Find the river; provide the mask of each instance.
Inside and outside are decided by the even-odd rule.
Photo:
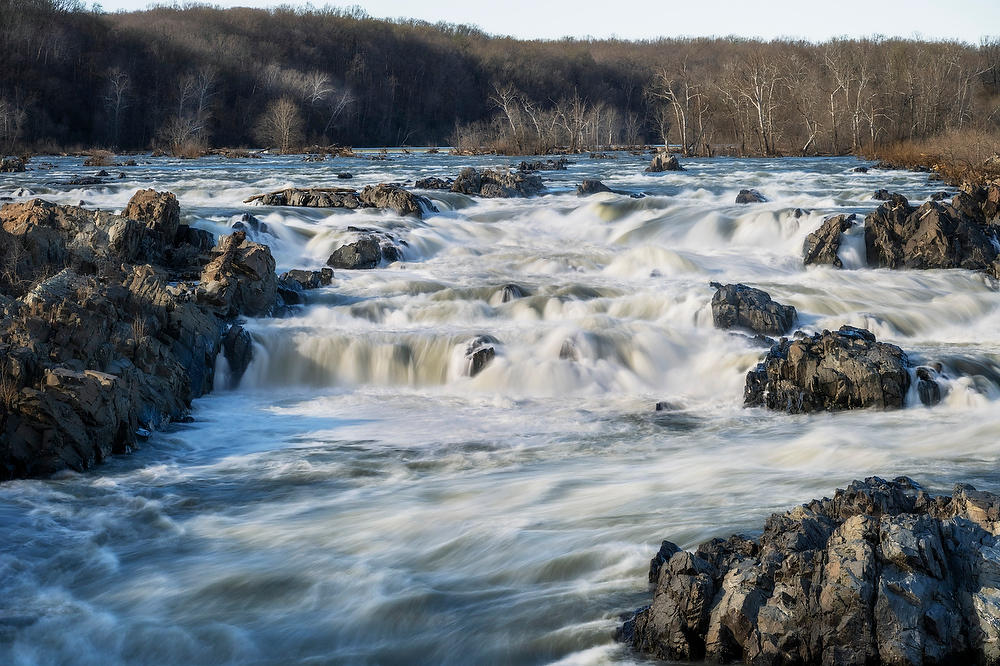
[[[620,614],[648,602],[646,567],[663,537],[689,548],[710,537],[759,528],[765,517],[869,475],[910,475],[933,491],[947,491],[959,481],[997,492],[1000,449],[1000,295],[986,277],[967,271],[894,271],[865,269],[863,228],[852,228],[840,253],[846,269],[802,266],[802,241],[831,213],[873,211],[875,188],[897,191],[918,202],[944,187],[920,173],[854,170],[856,159],[684,160],[685,172],[643,174],[646,158],[615,152],[615,160],[574,156],[568,170],[542,172],[550,193],[531,199],[483,200],[450,193],[425,192],[441,211],[419,220],[387,212],[251,207],[241,202],[253,194],[289,186],[360,185],[456,175],[461,167],[506,164],[506,158],[390,153],[388,161],[342,158],[315,164],[294,156],[251,160],[139,158],[136,167],[112,168],[110,184],[79,188],[51,183],[91,172],[76,158],[52,158],[53,169],[0,176],[0,191],[119,211],[140,186],[176,193],[186,222],[222,234],[242,212],[253,212],[271,231],[254,237],[271,245],[280,270],[321,267],[352,225],[386,229],[406,242],[403,261],[371,271],[342,271],[290,318],[249,320],[256,356],[240,387],[196,400],[193,421],[157,433],[139,449],[91,472],[0,484],[0,662],[18,664],[208,664],[621,663],[637,659],[612,639]],[[923,362],[942,361],[947,375],[943,404],[927,409],[911,394],[907,409],[793,416],[742,407],[744,376],[763,354],[747,336],[712,328],[710,281],[748,283],[797,308],[801,329],[862,326]],[[469,378],[465,345],[483,333],[498,339],[497,356],[480,374]],[[597,177],[610,187],[648,195],[575,195],[580,180]],[[769,198],[766,204],[736,205],[736,192],[753,186]],[[526,296],[503,302],[507,284],[516,284]]]

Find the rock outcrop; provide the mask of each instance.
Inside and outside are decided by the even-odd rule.
[[[735,201],[738,204],[744,204],[766,202],[767,200],[760,192],[754,189],[742,189],[738,194]]]
[[[832,265],[838,268],[842,268],[842,262],[838,255],[841,242],[841,235],[856,223],[856,218],[855,214],[847,215],[842,214],[826,218],[818,229],[807,236],[803,247],[803,261],[805,265]]]
[[[418,189],[439,190],[450,190],[454,182],[453,179],[443,179],[436,177],[429,177],[415,181],[414,187]]]
[[[219,239],[216,260],[208,265],[211,234],[180,224],[174,196],[150,191],[138,193],[127,210],[127,217],[34,199],[0,208],[0,358],[0,480],[50,474],[64,468],[84,470],[114,453],[124,452],[168,420],[184,418],[191,400],[212,389],[215,363],[230,319],[236,315],[266,312],[274,303],[274,264],[267,247],[246,242],[241,233]],[[219,285],[209,299],[205,289],[183,281],[194,265],[194,276]]]
[[[649,166],[644,170],[649,173],[655,173],[667,171],[683,171],[684,169],[680,164],[676,156],[672,155],[665,151],[661,151],[655,154]]]
[[[763,360],[746,375],[745,404],[793,413],[862,408],[902,408],[910,383],[909,362],[905,353],[897,346],[879,342],[870,331],[843,325],[838,331],[826,331],[792,340],[785,338],[771,348]]]
[[[351,188],[310,188],[306,189],[290,188],[247,198],[244,203],[255,203],[259,205],[356,209],[363,208],[388,208],[402,215],[422,217],[425,211],[438,212],[429,199],[414,194],[396,185],[388,184],[382,184],[374,186],[367,186],[360,192]]]
[[[469,195],[491,198],[503,198],[526,197],[539,194],[545,189],[541,177],[531,173],[523,173],[506,169],[483,169],[482,171],[469,167],[462,170],[451,186],[451,191]]]
[[[828,499],[817,500],[769,518],[759,539],[739,535],[708,541],[690,553],[665,540],[651,563],[649,577],[655,588],[652,604],[635,612],[617,636],[643,655],[669,660],[809,666],[844,666],[1000,663],[1000,605],[997,581],[1000,574],[1000,496],[958,484],[950,496],[931,496],[906,476],[890,482],[876,477],[854,482]]]
[[[538,171],[543,170],[566,170],[570,162],[566,157],[556,159],[538,160],[530,162],[526,161],[522,161],[518,166],[518,170],[522,172]]]
[[[868,264],[874,267],[928,269],[941,268],[962,268],[976,270],[991,270],[998,257],[996,229],[987,223],[982,207],[958,195],[951,204],[929,201],[916,208],[912,207],[903,196],[895,194],[865,218],[865,238]]]
[[[7,156],[0,159],[0,173],[17,173],[26,171],[26,166],[24,162],[20,157],[14,156]]]
[[[716,328],[724,329],[741,328],[763,335],[781,335],[790,330],[796,321],[796,309],[792,306],[786,306],[773,301],[766,292],[740,284],[723,285],[714,282],[710,284],[717,289],[711,302],[714,324]]]

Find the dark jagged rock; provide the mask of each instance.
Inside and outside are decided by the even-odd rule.
[[[792,341],[784,338],[768,352],[763,361],[746,375],[745,404],[794,413],[875,407],[885,409],[903,407],[910,381],[907,356],[898,346],[877,342],[872,332],[843,325],[837,332],[826,331]]]
[[[751,203],[766,202],[767,200],[761,193],[754,189],[743,189],[738,194],[736,198],[736,204],[746,204]]]
[[[76,186],[87,186],[104,184],[106,181],[99,177],[91,176],[80,176],[69,180],[64,184]]]
[[[321,287],[330,285],[334,276],[333,271],[329,268],[324,268],[318,271],[310,271],[294,269],[280,275],[279,281],[286,282],[291,281],[296,283],[304,290],[316,289]]]
[[[476,337],[467,344],[465,356],[468,362],[467,373],[471,378],[479,374],[496,356],[495,347],[497,340],[491,336],[485,335],[481,335]]]
[[[397,214],[418,217],[422,217],[425,209],[434,212],[438,211],[428,199],[414,194],[398,186],[386,184],[381,184],[374,186],[365,186],[360,195],[360,201],[365,207],[386,208],[394,210]]]
[[[915,209],[901,195],[892,195],[891,199],[881,205],[865,218],[865,236],[868,264],[876,267],[930,269],[935,268],[963,268],[977,270],[989,269],[998,256],[995,231],[980,219],[970,218],[953,205],[929,201]],[[968,203],[960,200],[959,205]]]
[[[934,406],[941,402],[942,396],[940,387],[935,377],[937,373],[932,369],[925,367],[920,367],[916,370],[918,394],[922,404],[926,406]]]
[[[653,173],[668,171],[683,171],[684,169],[680,164],[676,156],[672,155],[665,151],[660,151],[655,154],[650,164],[645,170],[646,172]]]
[[[796,312],[794,306],[785,306],[773,301],[766,292],[740,284],[722,285],[714,282],[710,284],[717,289],[712,301],[713,318],[715,327],[721,329],[744,328],[760,334],[771,335],[780,335],[786,332],[793,326],[796,319]]]
[[[352,232],[357,236],[355,240],[336,249],[327,261],[327,265],[336,268],[356,270],[357,269],[371,269],[376,267],[383,261],[390,262],[402,260],[403,255],[399,246],[406,244],[398,241],[390,234],[372,229],[348,227],[348,231]]]
[[[452,179],[443,179],[436,177],[429,177],[415,181],[414,187],[418,189],[437,190],[450,190],[454,182]]]
[[[503,303],[509,302],[523,297],[527,295],[527,292],[519,286],[515,284],[506,284],[499,288],[500,298],[500,302]]]
[[[229,225],[233,230],[246,232],[253,235],[272,235],[270,227],[253,215],[249,213],[245,213],[236,216],[230,220]]]
[[[599,180],[595,179],[584,179],[577,189],[577,194],[583,196],[603,192],[614,192]]]
[[[486,169],[479,171],[471,166],[462,170],[452,184],[451,191],[469,195],[479,196],[489,198],[503,198],[526,197],[538,194],[545,190],[541,177],[536,174],[515,172],[505,169]]]
[[[231,390],[237,388],[253,357],[253,344],[251,334],[238,324],[234,324],[227,331],[222,339],[222,350],[229,368],[229,375],[227,388]]]
[[[337,174],[337,178],[346,180],[347,179],[352,179],[354,175],[348,172],[342,172]]]
[[[14,156],[8,156],[1,159],[0,162],[0,173],[11,173],[26,172],[26,167],[24,162],[20,157]]]
[[[803,252],[805,265],[813,265],[826,264],[841,268],[843,264],[837,255],[841,244],[841,235],[848,229],[855,224],[856,218],[855,214],[847,215],[842,214],[825,219],[820,228],[808,235],[805,241]]]
[[[878,201],[887,201],[892,198],[894,193],[890,193],[887,189],[879,189],[874,192],[871,198]]]
[[[526,161],[522,161],[518,167],[518,171],[525,172],[547,170],[566,170],[568,165],[570,164],[569,159],[563,158],[543,160],[538,160],[530,162]]]
[[[666,660],[843,666],[993,663],[1000,661],[1000,605],[996,602],[995,583],[1000,563],[997,553],[1000,512],[1000,496],[959,484],[950,496],[932,497],[906,476],[889,482],[874,476],[837,491],[832,499],[816,500],[788,512],[770,516],[758,540],[739,536],[705,542],[692,554],[665,540],[650,566],[650,580],[656,585],[652,604],[634,613],[619,630],[618,637],[645,655]]]
[[[859,166],[852,169],[852,171],[856,173],[867,173],[868,171],[868,167],[863,166]]]

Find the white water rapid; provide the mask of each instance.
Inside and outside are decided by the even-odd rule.
[[[119,210],[140,186],[175,192],[187,223],[224,234],[234,216],[250,211],[270,229],[254,238],[271,246],[281,269],[321,267],[352,225],[384,229],[406,242],[403,261],[369,271],[336,270],[334,280],[289,318],[249,320],[257,354],[240,387],[195,401],[193,421],[156,434],[141,449],[89,472],[0,484],[0,664],[599,664],[636,660],[611,638],[620,614],[648,602],[645,571],[663,537],[689,548],[707,538],[756,529],[770,513],[825,495],[859,477],[909,475],[937,492],[961,481],[1000,491],[1000,295],[987,278],[967,271],[893,271],[865,269],[863,228],[853,228],[840,252],[846,269],[802,267],[802,241],[830,213],[872,211],[872,191],[884,187],[919,202],[945,187],[921,174],[891,171],[854,172],[855,159],[684,160],[687,171],[644,175],[646,159],[619,152],[614,159],[575,158],[567,171],[542,172],[550,193],[523,200],[481,200],[451,193],[425,192],[441,211],[419,220],[384,212],[248,207],[243,198],[282,187],[344,185],[334,174],[352,171],[351,186],[457,174],[461,167],[505,164],[506,159],[394,154],[387,162],[342,158],[318,164],[287,156],[241,161],[140,159],[120,180],[86,189],[49,184],[90,172],[75,158],[53,159],[54,169],[0,176],[0,193]],[[801,329],[864,326],[921,362],[941,361],[948,376],[943,403],[928,409],[912,398],[907,409],[793,416],[742,407],[744,376],[763,354],[748,337],[712,328],[710,281],[747,283],[798,309]],[[470,378],[465,345],[479,334],[496,338],[496,359]],[[593,176],[613,188],[648,194],[638,200],[614,193],[577,197],[574,186]],[[737,206],[737,191],[753,187],[769,202]],[[515,285],[525,296],[504,301],[504,286]]]

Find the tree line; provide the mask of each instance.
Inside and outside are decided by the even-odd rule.
[[[288,151],[307,145],[455,145],[463,149],[530,153],[664,142],[687,154],[814,154],[856,152],[895,141],[923,139],[953,130],[997,131],[1000,122],[1000,38],[983,39],[979,44],[887,38],[841,39],[820,43],[735,38],[527,41],[488,35],[470,26],[372,19],[358,9],[222,9],[200,5],[160,7],[138,12],[107,14],[74,0],[0,0],[0,151],[94,147],[133,150],[161,147],[183,155],[215,146],[267,146]]]

